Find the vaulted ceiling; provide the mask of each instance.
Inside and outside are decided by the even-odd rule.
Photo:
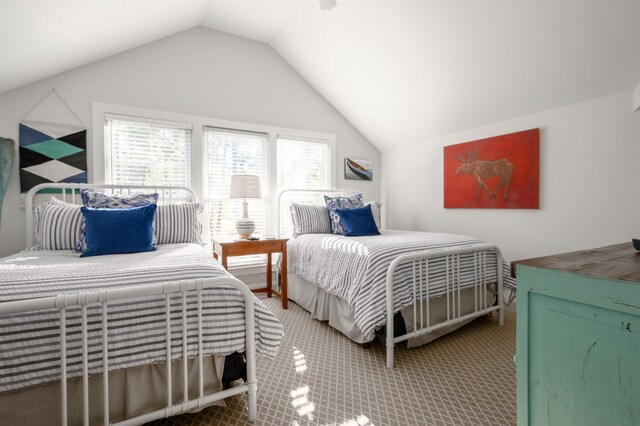
[[[200,25],[268,43],[381,150],[532,113],[632,89],[640,83],[640,1],[632,0],[569,1],[513,0],[392,1],[338,0],[336,8],[322,12],[316,0],[279,1],[271,0],[0,0],[0,93],[143,44]]]

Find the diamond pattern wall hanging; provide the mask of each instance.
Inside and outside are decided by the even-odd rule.
[[[66,126],[57,124],[45,123],[23,120],[20,124],[20,144],[19,148],[21,192],[26,192],[37,184],[51,182],[83,183],[87,181],[86,134],[86,129],[78,131],[78,126],[74,125]]]
[[[87,183],[86,128],[81,119],[64,100],[56,90],[52,89],[45,97],[24,114],[19,124],[19,148],[21,192],[26,192],[36,185],[43,183]],[[59,108],[63,106],[78,124],[63,124],[48,120],[51,109],[44,116],[45,121],[39,121],[27,119],[38,107],[41,111],[44,103],[50,99],[59,103],[54,107],[56,112],[64,111]]]

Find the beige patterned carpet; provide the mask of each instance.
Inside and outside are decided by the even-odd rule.
[[[377,425],[515,425],[515,367],[513,361],[515,350],[515,313],[507,312],[503,328],[487,318],[481,318],[425,346],[414,349],[397,348],[395,370],[385,368],[385,352],[382,344],[376,344],[370,349],[364,349],[325,324],[310,318],[309,314],[293,302],[287,311],[281,309],[278,298],[264,299],[267,305],[284,324],[286,334],[275,360],[258,358],[257,366],[258,388],[258,419],[255,425]],[[210,407],[197,414],[190,414],[159,421],[153,425],[247,425],[244,395],[227,398],[227,407]]]

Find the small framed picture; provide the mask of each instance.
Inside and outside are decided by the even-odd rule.
[[[367,160],[345,158],[345,179],[356,180],[361,180],[372,181],[372,162]]]

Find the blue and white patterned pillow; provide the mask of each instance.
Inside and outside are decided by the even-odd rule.
[[[88,189],[81,189],[81,196],[84,206],[94,208],[98,208],[121,209],[145,206],[151,204],[157,204],[159,193],[118,194],[111,195],[99,192],[93,192]],[[86,226],[84,218],[81,225],[80,238],[74,249],[78,252],[84,252],[86,249]],[[155,232],[154,234],[154,244],[155,242]]]
[[[349,197],[334,197],[324,196],[331,223],[332,233],[344,235],[344,231],[340,223],[340,216],[334,211],[338,208],[348,209],[353,208],[359,208],[364,206],[362,193]]]
[[[108,208],[115,209],[128,208],[144,206],[151,204],[157,204],[158,198],[158,193],[119,194],[112,195],[99,192],[93,192],[88,189],[82,189],[81,194],[83,204],[88,207],[95,208]]]

